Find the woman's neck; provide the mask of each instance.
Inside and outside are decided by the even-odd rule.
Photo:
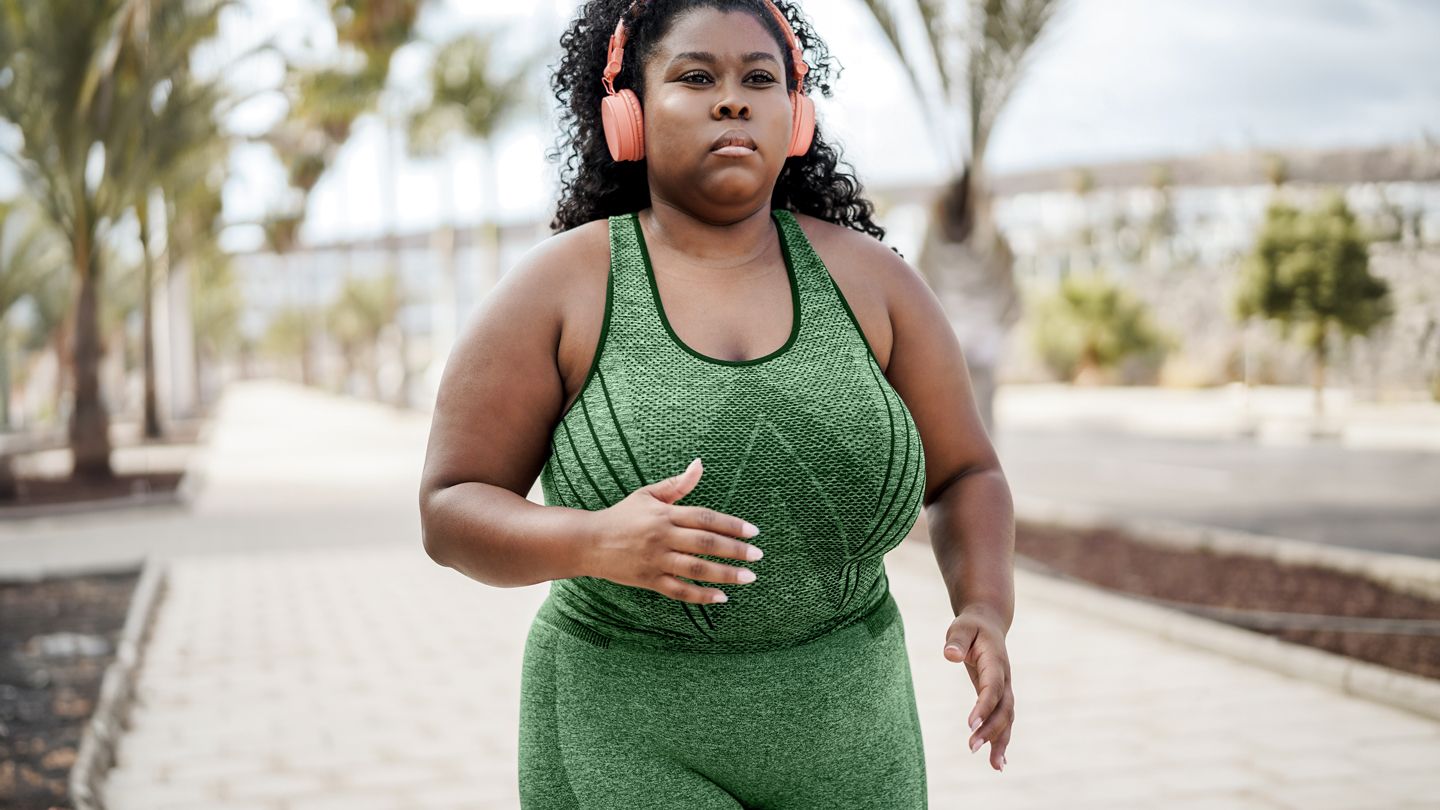
[[[769,208],[761,208],[737,220],[728,222],[704,220],[685,210],[652,197],[652,206],[639,212],[647,243],[653,248],[658,246],[668,253],[682,257],[688,265],[707,269],[726,270],[742,268],[763,260],[777,245]]]

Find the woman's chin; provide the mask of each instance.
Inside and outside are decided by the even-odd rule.
[[[773,177],[767,185],[766,178],[755,168],[746,169],[740,166],[738,161],[725,161],[724,167],[710,170],[696,186],[704,197],[720,202],[741,202],[751,200],[764,192],[773,182]]]

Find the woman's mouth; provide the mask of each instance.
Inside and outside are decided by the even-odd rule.
[[[732,128],[726,130],[712,141],[711,153],[718,156],[727,157],[745,157],[756,153],[757,143],[751,134],[742,128]]]
[[[711,150],[711,154],[718,156],[731,157],[743,157],[755,154],[756,150],[747,146],[739,145],[730,145]]]

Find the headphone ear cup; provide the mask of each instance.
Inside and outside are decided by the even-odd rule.
[[[628,87],[602,99],[602,122],[604,134],[611,156],[616,161],[634,161],[643,159],[645,152],[642,111],[638,98]]]
[[[787,156],[802,156],[807,153],[812,143],[815,129],[815,113],[813,99],[796,91],[793,96],[792,137]]]

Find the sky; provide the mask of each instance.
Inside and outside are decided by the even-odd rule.
[[[992,173],[1113,160],[1172,157],[1229,149],[1312,147],[1325,149],[1440,138],[1440,5],[1426,0],[1067,0],[1031,55],[1022,81],[994,129],[988,157]],[[866,185],[921,181],[945,174],[946,139],[931,132],[898,61],[859,0],[804,0],[804,11],[842,69],[830,99],[814,94],[822,128]],[[301,238],[309,243],[384,233],[391,223],[402,233],[430,228],[450,217],[467,224],[486,216],[486,162],[473,144],[457,147],[447,161],[409,161],[399,146],[393,194],[384,172],[387,140],[384,126],[375,117],[359,122],[338,163],[315,188]],[[503,25],[508,31],[502,58],[513,58],[529,48],[557,48],[560,28],[579,7],[575,0],[530,0],[528,3],[436,1],[421,21],[422,40],[397,53],[391,78],[398,99],[419,96],[431,44],[465,30]],[[541,105],[548,104],[548,74],[534,76],[538,100],[531,121],[511,126],[492,145],[499,165],[499,216],[505,222],[543,216],[553,204],[555,170],[542,153],[554,143],[553,123]],[[246,0],[246,8],[226,19],[219,51],[231,54],[272,35],[285,52],[322,59],[334,51],[334,37],[316,1]],[[226,193],[226,219],[234,223],[222,240],[233,249],[255,247],[260,233],[252,224],[280,205],[285,176],[267,148],[254,143],[237,149]],[[279,60],[250,59],[232,73],[256,94],[232,116],[236,132],[258,135],[285,110],[273,92],[281,74]],[[453,211],[443,204],[442,179],[448,173],[454,182]],[[14,179],[0,175],[0,198],[14,191]],[[893,7],[913,6],[912,0],[891,0]]]

